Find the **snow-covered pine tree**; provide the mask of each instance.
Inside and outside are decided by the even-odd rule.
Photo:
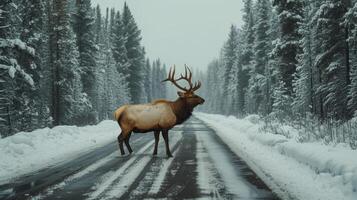
[[[76,0],[76,10],[74,13],[74,22],[73,29],[76,35],[76,43],[78,48],[79,54],[79,59],[78,57],[82,86],[83,84],[83,91],[87,96],[92,108],[88,113],[82,113],[83,119],[82,117],[83,123],[92,124],[98,122],[97,104],[96,100],[97,92],[95,87],[96,83],[96,60],[97,50],[95,42],[94,25],[95,20],[92,11],[91,2],[87,0]]]
[[[126,40],[126,36],[124,30],[124,26],[120,14],[118,10],[115,16],[114,23],[112,31],[112,49],[113,57],[116,63],[116,67],[117,71],[125,76],[127,81],[131,80],[130,79],[130,73],[129,68],[130,64],[127,55],[127,51],[125,46]]]
[[[284,82],[280,79],[275,88],[273,94],[273,103],[272,108],[273,106],[272,113],[271,112],[270,115],[277,118],[281,121],[288,121],[292,115],[292,111],[291,106],[292,98],[289,94],[287,87],[285,86],[285,82]]]
[[[107,119],[108,115],[107,116],[108,97],[107,93],[108,93],[107,87],[108,83],[106,83],[107,72],[106,67],[107,69],[107,56],[108,52],[107,43],[108,29],[107,31],[108,25],[108,7],[106,10],[106,17],[103,19],[101,12],[101,8],[98,4],[94,12],[96,13],[95,18],[95,43],[98,49],[96,58],[96,66],[97,64],[96,73],[96,85],[95,85],[97,93],[97,97],[96,101],[97,103],[96,108],[97,106],[98,116],[99,120]]]
[[[157,97],[157,95],[156,92],[157,94],[156,83],[157,85],[155,77],[157,67],[156,69],[156,63],[155,59],[152,63],[151,68],[151,86],[152,98],[154,101]]]
[[[70,25],[70,17],[68,11],[69,0],[54,0],[50,13],[50,50],[51,54],[50,65],[53,71],[52,76],[52,100],[51,113],[54,121],[54,125],[65,124],[78,124],[83,123],[81,114],[87,112],[90,106],[90,103],[87,98],[86,94],[82,93],[82,85],[80,79],[80,71],[78,59],[79,55],[76,44],[75,37]]]
[[[227,90],[228,92],[227,97],[228,103],[227,107],[228,111],[227,114],[229,114],[237,116],[237,115],[241,115],[240,111],[238,109],[239,105],[238,96],[238,91],[239,87],[238,82],[238,74],[241,73],[241,65],[238,59],[236,59],[232,67],[228,77],[229,81],[229,84]],[[238,57],[238,53],[237,51],[237,55]]]
[[[206,100],[206,104],[203,104],[203,109],[207,112],[215,113],[219,113],[221,112],[220,107],[220,103],[222,95],[220,88],[220,79],[217,75],[219,74],[220,64],[218,59],[217,59],[210,62],[207,69],[205,81],[202,87],[203,91],[204,92],[202,96],[204,96]]]
[[[146,59],[144,78],[144,84],[145,92],[147,96],[147,101],[150,102],[152,101],[152,81],[151,68],[151,64],[149,59],[148,58]]]
[[[349,99],[348,104],[349,112],[355,116],[357,116],[357,1],[354,1],[351,7],[346,14],[344,24],[348,29],[349,39],[348,37],[350,59],[351,77],[351,84],[349,87],[349,93],[348,95]]]
[[[243,20],[242,35],[240,42],[242,43],[242,51],[241,55],[239,59],[242,66],[242,71],[238,73],[238,100],[239,104],[238,104],[240,112],[240,116],[244,115],[247,112],[251,112],[249,106],[250,105],[247,101],[246,103],[248,86],[249,84],[250,74],[253,68],[253,59],[254,55],[253,51],[254,39],[255,35],[254,28],[255,21],[254,16],[253,0],[244,0],[243,16]]]
[[[140,83],[141,84],[140,89],[141,87],[140,98],[139,102],[142,103],[147,103],[147,96],[148,96],[146,92],[144,84],[145,78],[145,72],[146,68],[145,70],[146,60],[145,55],[146,51],[145,53],[145,48],[143,47],[141,47],[141,52],[140,56],[141,55],[140,59],[141,65],[142,66],[141,73],[142,79]]]
[[[140,44],[141,40],[141,31],[139,30],[135,21],[127,4],[125,3],[122,15],[122,22],[124,26],[124,35],[126,36],[125,47],[126,48],[128,61],[130,65],[129,68],[129,86],[131,97],[131,101],[134,103],[140,103],[143,77],[144,62],[142,62],[142,49]]]
[[[278,52],[277,54],[279,47],[278,42],[280,37],[279,24],[278,15],[275,9],[272,9],[269,13],[270,22],[269,23],[269,32],[268,32],[270,40],[269,47],[267,48],[271,49],[268,54],[268,65],[265,72],[266,76],[266,101],[267,113],[271,113],[272,111],[273,98],[272,95],[275,87],[278,83],[279,71],[278,66],[277,68],[279,62],[278,57]],[[270,1],[269,3],[271,8],[272,8],[271,3]]]
[[[32,75],[35,86],[30,88],[25,84],[19,84],[16,96],[23,98],[19,101],[16,109],[22,112],[17,120],[21,125],[20,130],[29,131],[41,127],[49,126],[51,122],[49,110],[49,103],[50,98],[49,94],[50,84],[48,77],[50,70],[45,66],[48,66],[48,59],[49,55],[47,25],[46,5],[44,1],[40,0],[34,0],[30,1],[22,1],[19,5],[20,16],[21,20],[20,39],[28,45],[36,50],[35,56],[31,56],[28,54],[22,52],[19,56],[19,64],[24,67],[24,70]]]
[[[0,120],[1,136],[7,136],[16,132],[20,126],[16,120],[21,116],[21,110],[17,110],[17,106],[22,102],[28,101],[29,96],[17,96],[17,94],[24,90],[31,90],[34,86],[34,82],[31,74],[27,73],[24,69],[30,69],[30,66],[21,66],[19,59],[20,55],[29,56],[29,63],[32,63],[35,55],[35,50],[19,39],[19,32],[17,28],[21,22],[18,9],[18,5],[11,0],[0,1]]]
[[[244,51],[243,49],[242,55],[240,59],[242,63],[242,65],[246,68],[250,68],[251,62],[253,59],[253,55],[254,35],[254,23],[255,25],[253,10],[253,1],[251,0],[244,0],[243,19],[244,24],[242,30],[243,38]]]
[[[109,25],[108,29],[110,36],[111,38],[112,36],[113,31],[114,33],[114,28],[116,21],[115,22],[115,17],[116,13],[114,8],[111,8],[110,11]]]
[[[105,23],[107,23],[107,21],[104,21],[104,23],[103,24],[103,19],[102,15],[101,13],[101,9],[99,5],[99,3],[95,8],[95,20],[94,24],[95,44],[98,44],[105,39],[103,39],[104,35],[104,32],[106,32],[106,30],[102,30],[107,28]],[[107,15],[108,13],[108,7],[107,9]],[[104,19],[105,20],[107,20],[108,19]]]
[[[101,28],[98,32],[103,35],[99,38],[103,38],[97,45],[99,46],[98,57],[98,71],[97,69],[98,78],[97,82],[98,82],[97,90],[100,102],[99,113],[100,119],[111,119],[112,117],[113,111],[121,105],[128,103],[130,100],[130,96],[128,87],[128,83],[125,77],[120,71],[120,63],[116,62],[117,57],[115,57],[114,48],[116,42],[116,31],[115,33],[116,19],[114,14],[114,9],[106,8],[106,17],[102,20],[95,19],[98,21],[105,21],[101,26],[95,25]],[[101,15],[97,13],[97,17],[101,17]]]
[[[221,103],[222,103],[223,112],[226,114],[237,114],[232,112],[232,100],[233,102],[232,95],[233,95],[231,90],[232,88],[236,88],[237,81],[238,80],[231,76],[231,74],[233,69],[236,64],[237,66],[238,57],[239,41],[238,34],[238,30],[235,25],[231,25],[230,32],[228,36],[228,38],[223,48],[223,64],[224,62],[223,71],[223,94],[226,98],[223,99]],[[236,69],[234,73],[237,73]]]
[[[160,93],[160,98],[161,98],[165,99],[167,96],[167,84],[165,84],[162,82],[161,81],[165,79],[166,79],[167,75],[166,66],[164,63],[161,69],[160,67],[160,72],[159,74],[158,81]]]
[[[293,94],[293,89],[292,85],[293,75],[296,71],[297,60],[296,55],[301,51],[300,42],[301,36],[299,32],[298,33],[299,26],[302,20],[303,8],[303,0],[274,0],[273,3],[275,6],[279,15],[280,32],[281,34],[280,38],[278,55],[279,59],[278,65],[279,65],[280,76],[285,84],[288,94],[291,95]]]
[[[156,59],[158,60],[153,61],[152,68],[151,78],[152,82],[152,96],[153,100],[158,99],[160,95],[160,89],[159,91],[160,86],[159,79],[158,80],[160,71],[159,73],[161,67],[161,63],[160,59]]]
[[[344,119],[348,118],[347,103],[347,97],[350,72],[348,53],[348,45],[346,45],[347,38],[348,36],[346,28],[343,24],[344,20],[344,16],[347,11],[348,5],[347,1],[343,2],[336,0],[328,0],[322,3],[316,15],[318,19],[316,24],[319,32],[319,37],[316,42],[320,45],[317,49],[318,53],[314,63],[315,67],[320,70],[320,76],[321,84],[316,92],[320,93],[322,100],[322,108],[320,116],[323,119],[329,118]]]
[[[299,32],[302,37],[300,43],[302,50],[297,56],[298,62],[296,72],[294,76],[293,86],[294,90],[294,100],[292,104],[293,111],[303,117],[305,117],[307,113],[312,113],[313,93],[314,90],[313,85],[312,68],[313,70],[313,57],[312,46],[313,38],[312,36],[313,32],[311,20],[314,11],[313,7],[311,3],[306,3],[304,6],[304,11],[303,13],[304,17],[302,23],[299,28]]]
[[[255,33],[255,37],[253,49],[254,49],[254,61],[253,66],[254,68],[251,73],[248,89],[248,95],[247,93],[249,104],[249,113],[259,113],[264,115],[268,113],[267,95],[269,95],[269,92],[267,88],[267,79],[269,79],[268,74],[265,73],[270,70],[268,64],[270,47],[269,26],[269,13],[271,9],[270,5],[268,0],[258,0],[256,3],[256,23],[254,27]]]

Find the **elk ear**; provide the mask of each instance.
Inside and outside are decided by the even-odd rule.
[[[183,98],[184,97],[184,93],[179,91],[177,93],[179,97]]]

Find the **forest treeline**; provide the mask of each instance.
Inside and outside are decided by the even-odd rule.
[[[272,0],[244,0],[243,19],[244,23],[242,27],[238,28],[232,25],[228,38],[221,51],[219,58],[214,60],[209,64],[204,84],[206,89],[204,95],[207,99],[204,110],[210,112],[243,117],[250,113],[292,121],[296,119],[316,118],[321,122],[332,120],[339,121],[347,121],[357,114],[357,0]]]
[[[145,56],[145,50],[141,43],[141,33],[129,8],[126,3],[121,11],[107,8],[103,15],[99,6],[93,8],[89,0],[0,0],[0,130],[2,137],[10,135],[19,131],[29,131],[37,128],[62,124],[71,125],[78,125],[93,124],[105,119],[111,119],[113,111],[121,105],[129,102],[137,103],[150,101],[155,98],[164,98],[166,94],[166,87],[158,82],[166,76],[165,68],[159,59],[151,63]]]

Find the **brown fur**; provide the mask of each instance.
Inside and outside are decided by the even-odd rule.
[[[182,98],[178,98],[175,102],[171,102],[170,104],[171,108],[174,113],[176,117],[176,124],[181,124],[185,121],[192,115],[193,107],[192,105],[188,105],[186,101]]]

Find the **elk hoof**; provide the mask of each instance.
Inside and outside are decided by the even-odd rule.
[[[157,156],[157,152],[153,152],[154,157],[156,154]]]
[[[171,154],[167,154],[168,159],[169,158],[173,157],[173,155]]]

